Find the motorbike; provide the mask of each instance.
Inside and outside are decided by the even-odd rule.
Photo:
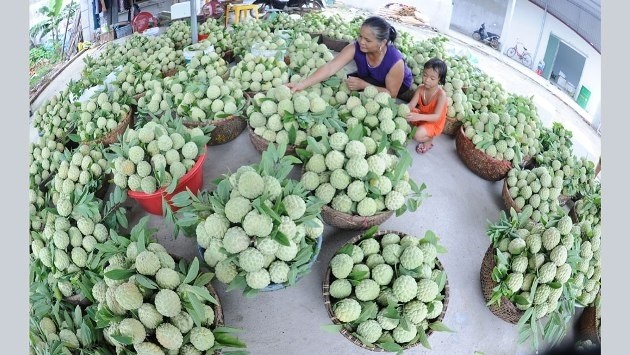
[[[259,5],[258,12],[259,16],[265,16],[271,10],[283,10],[287,8],[320,9],[325,7],[325,6],[322,0],[255,0],[253,4]]]
[[[500,35],[485,31],[485,23],[483,23],[478,30],[474,31],[472,35],[473,39],[480,41],[486,44],[495,49],[499,49],[500,44],[499,39],[500,39]]]

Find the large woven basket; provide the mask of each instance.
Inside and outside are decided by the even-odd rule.
[[[324,304],[330,318],[334,324],[342,324],[335,316],[332,307],[331,297],[329,292],[332,276],[331,266],[329,262],[324,278],[322,289]],[[374,346],[369,346],[364,343],[353,335],[350,330],[343,328],[339,331],[344,337],[356,345],[368,350],[378,352],[384,352],[387,350]],[[433,322],[442,322],[448,307],[449,297],[449,293],[448,276],[446,283],[441,293],[444,297],[443,301],[443,308],[441,313]],[[386,234],[393,233],[401,235],[405,235],[401,232],[384,230],[374,234],[374,238],[378,239]],[[354,244],[358,242],[362,239],[362,235],[360,234],[349,240],[344,246]],[[436,259],[436,266],[439,270],[444,271],[444,268],[438,259]],[[416,346],[421,343],[416,343],[403,346],[404,349],[409,349]],[[429,327],[426,332],[426,337],[430,336],[434,331]]]
[[[320,235],[316,240],[314,252],[306,267],[309,271],[297,276],[295,280],[296,283],[310,272],[320,253],[323,241],[323,235]],[[261,292],[270,292],[284,289],[290,286],[288,281],[284,283],[274,283],[272,282],[267,286],[259,290]],[[199,245],[197,245],[197,249],[200,260],[208,267],[209,267],[205,262],[204,255],[206,250]],[[210,269],[214,269],[211,266]]]
[[[458,155],[468,168],[477,175],[489,181],[497,181],[504,178],[512,167],[511,162],[506,160],[498,160],[488,155],[484,152],[476,148],[470,139],[465,136],[463,126],[461,126],[456,136],[456,148]]]
[[[589,339],[596,343],[601,343],[601,334],[598,325],[596,306],[593,305],[585,308],[579,318],[578,323],[578,328],[579,336],[584,339]]]
[[[451,136],[455,136],[462,125],[462,122],[458,120],[455,118],[450,117],[446,117],[446,120],[442,133]]]
[[[510,208],[514,208],[516,212],[521,212],[521,209],[517,207],[508,190],[507,178],[505,178],[504,181],[502,190],[502,194],[503,200],[509,212]]]
[[[128,112],[126,117],[120,122],[116,128],[100,138],[92,141],[80,142],[83,144],[91,145],[100,144],[107,146],[118,141],[118,136],[122,135],[129,126],[133,126],[133,109]]]
[[[207,145],[213,146],[224,144],[237,138],[247,125],[247,121],[243,118],[239,116],[231,116],[225,119],[203,122],[183,121],[183,125],[190,128],[211,125],[215,127],[210,133],[210,140]]]
[[[257,151],[264,152],[268,148],[269,142],[262,137],[254,133],[254,130],[248,124],[248,129],[250,140]],[[285,155],[291,155],[296,156],[295,150],[295,146],[289,144],[286,149]]]
[[[364,217],[364,216],[353,215],[341,212],[334,209],[327,205],[323,205],[321,214],[323,221],[327,224],[345,230],[358,230],[367,229],[375,225],[380,225],[388,219],[394,214],[394,211],[387,211],[379,213],[373,216]]]
[[[338,52],[340,52],[351,42],[344,40],[340,40],[334,39],[325,35],[321,35],[320,40],[328,49]]]
[[[490,245],[485,254],[481,266],[480,274],[481,284],[481,289],[486,303],[492,298],[493,289],[497,286],[496,282],[492,279],[492,272],[495,266],[494,253],[494,249],[492,245]],[[516,308],[513,302],[504,297],[502,297],[500,301],[500,305],[493,304],[488,307],[492,313],[501,319],[509,323],[517,324],[523,314],[523,312]]]

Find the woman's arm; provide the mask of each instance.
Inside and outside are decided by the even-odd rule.
[[[392,66],[385,79],[386,89],[385,91],[389,92],[392,98],[396,98],[399,92],[399,90],[403,82],[404,76],[404,61],[401,59]]]
[[[433,122],[438,120],[442,116],[442,111],[446,109],[446,93],[441,88],[438,94],[438,100],[436,106],[436,111],[430,114],[426,114],[416,113],[412,112],[408,114],[406,118],[408,122],[413,122],[422,121]],[[418,95],[419,89],[414,96]]]
[[[298,83],[290,83],[286,85],[291,88],[293,92],[305,89],[311,86],[327,79],[331,76],[335,74],[346,65],[353,60],[355,52],[355,45],[353,41],[345,47],[335,58],[318,69],[310,76]]]

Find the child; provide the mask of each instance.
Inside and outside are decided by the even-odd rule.
[[[409,123],[418,127],[414,137],[415,141],[419,142],[416,148],[417,153],[423,154],[432,148],[434,138],[442,133],[446,121],[447,105],[447,95],[440,85],[444,85],[447,71],[447,66],[443,61],[437,58],[433,58],[425,63],[423,70],[423,76],[422,85],[419,86],[409,104],[411,111],[406,118]]]

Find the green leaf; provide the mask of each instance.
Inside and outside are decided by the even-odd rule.
[[[216,342],[223,346],[237,348],[246,348],[246,344],[241,341],[237,338],[233,336],[229,335],[231,334],[220,332],[222,333],[214,333]]]
[[[187,274],[185,278],[182,282],[182,283],[187,284],[194,280],[196,278],[199,271],[199,261],[197,257],[195,257],[191,263]]]
[[[360,281],[367,278],[369,273],[368,271],[354,271],[350,273],[347,278],[350,279],[357,280],[355,281]]]
[[[187,309],[196,326],[201,326],[201,324],[205,318],[205,310],[201,302],[195,294],[188,293],[187,298],[192,308]]]
[[[526,298],[519,294],[517,294],[514,296],[514,300],[517,304],[522,305],[527,305],[531,303]]]
[[[290,245],[290,241],[289,240],[283,233],[279,232],[278,232],[273,235],[272,239],[284,246],[288,246]]]
[[[129,336],[115,335],[111,335],[111,337],[120,343],[125,345],[129,345],[133,344],[133,341],[131,337]]]
[[[117,269],[115,270],[111,270],[105,273],[104,276],[110,279],[115,280],[126,280],[133,275],[136,274],[134,271],[121,269]]]
[[[371,227],[363,233],[361,239],[365,239],[373,237],[376,232],[378,232],[379,228],[379,226],[377,225]]]
[[[227,288],[228,292],[233,290],[236,289],[244,289],[247,285],[245,278],[245,276],[240,274],[235,277],[229,284]]]
[[[425,331],[420,328],[417,335],[418,337],[419,342],[426,348],[429,349],[431,349],[431,347],[428,341]]]
[[[194,284],[196,286],[200,286],[204,287],[209,284],[214,277],[214,273],[202,273],[195,279]]]
[[[434,322],[429,325],[430,329],[437,331],[451,332],[455,332],[449,328],[441,322]]]
[[[152,280],[143,275],[137,273],[136,278],[136,282],[146,289],[158,289],[158,285]]]
[[[321,329],[327,332],[332,333],[336,333],[340,332],[343,328],[343,325],[339,324],[326,324],[328,325],[324,325],[320,326]]]
[[[375,302],[363,302],[362,305],[362,311],[359,317],[355,322],[360,323],[368,319],[372,319],[375,318],[378,312],[378,308]]]
[[[381,342],[376,344],[386,351],[391,352],[399,352],[404,350],[404,348],[400,345],[394,342]]]

